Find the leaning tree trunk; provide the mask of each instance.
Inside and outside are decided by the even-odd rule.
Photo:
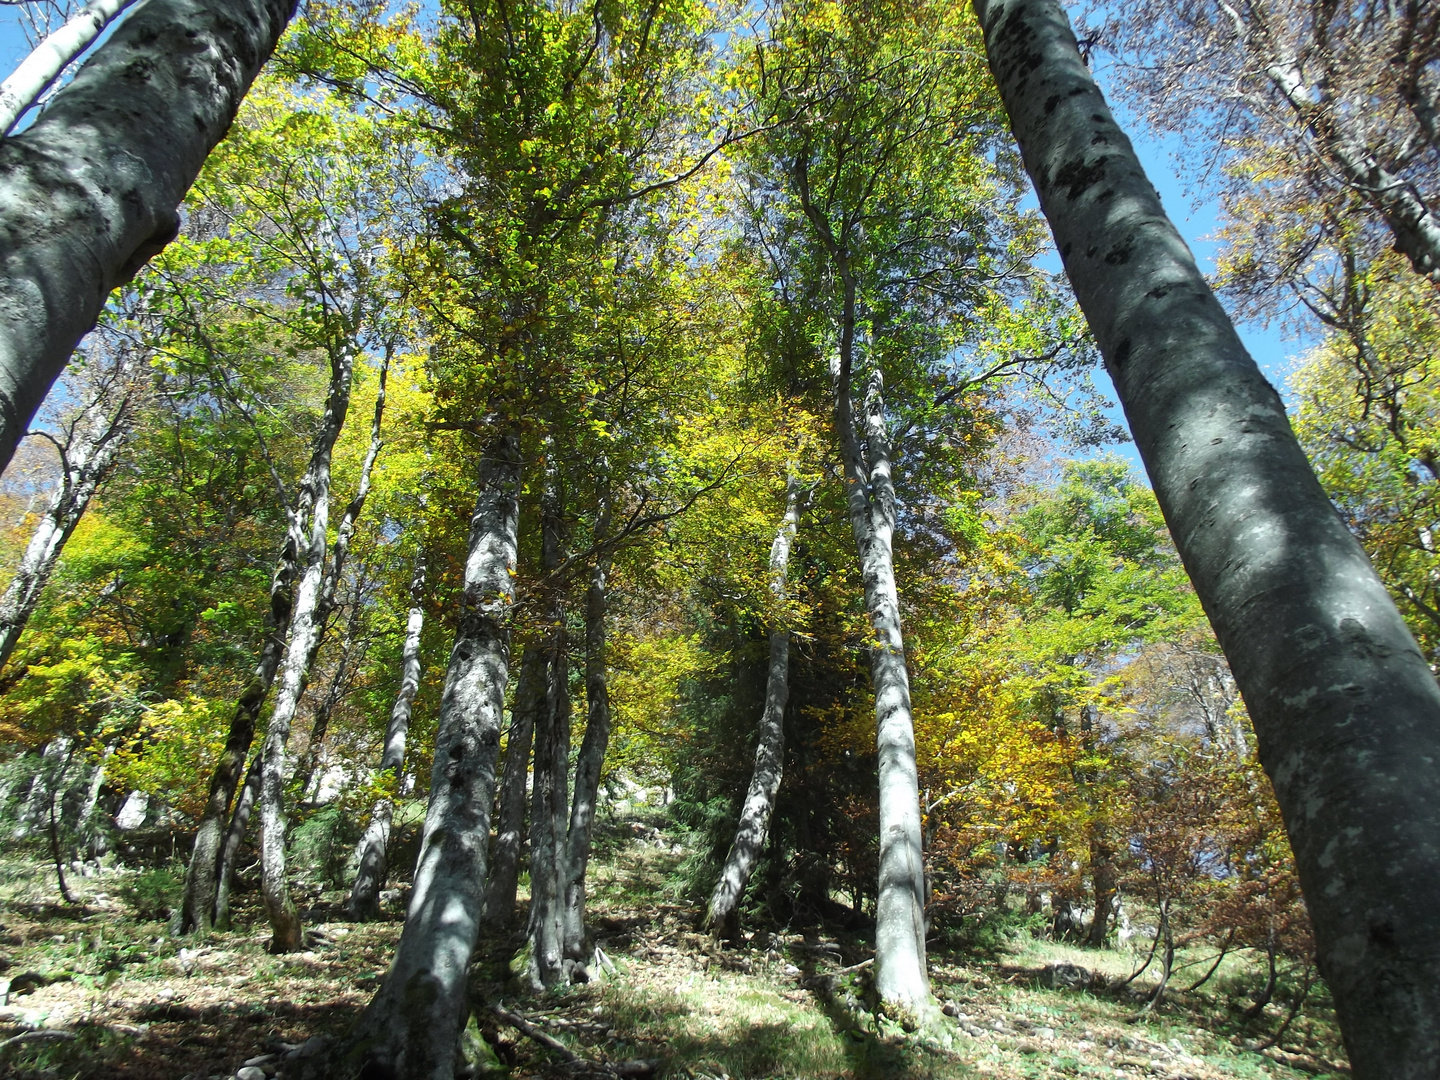
[[[285,646],[294,599],[294,584],[300,547],[293,520],[272,578],[260,658],[236,705],[225,743],[212,775],[206,806],[196,831],[186,877],[181,916],[181,932],[202,932],[213,926],[223,840],[232,800],[253,741],[260,712],[278,671]]]
[[[769,635],[770,653],[765,703],[760,718],[752,779],[739,819],[735,838],[710,900],[704,925],[717,935],[734,936],[738,929],[737,907],[766,842],[769,824],[782,776],[784,753],[783,717],[788,697],[789,629],[777,624]],[[793,475],[787,481],[786,510],[771,549],[769,564],[771,579],[770,587],[778,606],[785,600],[789,557],[802,512],[805,490]],[[777,612],[777,623],[784,617]]]
[[[111,290],[128,280],[178,233],[178,206],[210,151],[228,130],[243,96],[294,12],[295,0],[152,0],[133,11],[24,134],[0,140],[0,451],[0,470],[9,463],[16,445],[79,340],[93,326]]]
[[[71,429],[74,436],[62,452],[62,472],[47,509],[38,522],[9,586],[0,598],[0,669],[7,663],[68,540],[87,509],[90,500],[109,473],[131,430],[131,387],[123,387],[119,403],[107,410],[106,394],[101,394],[76,417]],[[127,351],[116,374],[121,384],[130,382],[134,362]]]
[[[588,958],[585,928],[586,895],[585,882],[591,850],[600,779],[612,727],[612,717],[608,692],[606,644],[607,582],[611,558],[602,554],[596,558],[587,590],[585,622],[585,670],[587,713],[586,728],[578,758],[563,859],[562,925],[565,957],[576,968],[582,968]],[[597,535],[607,532],[609,512],[602,513]]]
[[[404,763],[406,745],[414,698],[418,690],[422,670],[420,648],[425,614],[423,602],[427,570],[424,542],[422,538],[418,543],[410,590],[410,603],[402,652],[401,681],[388,723],[380,765],[381,774],[388,774],[398,783]],[[393,798],[378,799],[372,810],[371,820],[357,848],[357,873],[347,905],[347,911],[351,918],[362,921],[379,917],[379,892],[388,874],[388,845],[393,815]]]
[[[83,9],[70,18],[57,30],[47,36],[0,86],[0,136],[9,135],[23,114],[35,104],[69,65],[88,48],[106,27],[136,0],[92,0]]]
[[[386,979],[352,1035],[347,1054],[351,1071],[401,1080],[452,1080],[461,1031],[467,1018],[466,971],[477,938],[483,903],[490,815],[508,669],[517,544],[519,441],[512,433],[492,437],[483,452],[477,505],[472,519],[459,622],[438,717],[429,806],[406,922]]]
[[[548,652],[539,642],[525,646],[520,662],[511,714],[511,721],[497,803],[497,824],[486,902],[486,916],[499,927],[508,927],[514,919],[521,849],[524,837],[527,783],[536,718],[541,715],[546,705],[548,678]]]
[[[286,883],[284,790],[286,746],[293,721],[323,638],[326,622],[333,606],[356,523],[368,496],[374,464],[382,444],[381,436],[389,358],[381,368],[369,446],[360,471],[356,492],[342,517],[326,569],[331,460],[328,454],[313,460],[306,487],[315,494],[305,572],[298,588],[288,649],[263,751],[260,794],[262,894],[272,928],[271,953],[297,952],[303,944],[301,922]],[[347,342],[333,352],[331,391],[322,425],[333,447],[347,415],[357,349]]]
[[[565,829],[569,804],[568,770],[571,735],[571,702],[568,688],[569,670],[569,645],[563,597],[553,578],[563,559],[563,499],[552,490],[547,492],[542,505],[542,568],[551,584],[547,701],[536,729],[534,744],[534,776],[531,811],[529,938],[530,946],[529,978],[534,989],[542,989],[569,980],[564,952],[563,913]]]
[[[893,558],[895,503],[879,367],[871,372],[865,405],[866,456],[861,458],[852,425],[843,435],[850,514],[861,565],[866,605],[875,639],[870,651],[877,726],[880,828],[879,877],[876,911],[876,989],[883,1001],[916,1012],[928,1012],[932,1002],[926,964],[925,927],[925,885],[918,773],[908,677]],[[837,399],[847,422],[853,424],[847,388]],[[843,416],[837,403],[837,421]]]
[[[263,754],[257,753],[253,759],[235,803],[219,854],[214,907],[214,927],[220,930],[229,930],[231,926],[230,897],[238,857],[260,789]]]
[[[842,286],[838,350],[833,360],[834,418],[842,458],[848,511],[862,575],[865,605],[874,636],[870,650],[872,687],[875,699],[879,785],[879,876],[876,910],[876,987],[881,999],[897,1012],[928,1015],[934,1008],[925,962],[925,884],[918,775],[908,677],[894,568],[893,541],[896,508],[880,372],[873,368],[865,408],[865,448],[862,452],[852,395],[857,314],[857,286],[849,253],[837,239],[824,212],[812,201],[805,155],[797,155],[792,175],[802,207]]]
[[[1242,691],[1287,828],[1316,936],[1319,966],[1332,992],[1355,1076],[1361,1080],[1414,1080],[1432,1076],[1440,1053],[1440,940],[1440,769],[1440,688],[1379,578],[1327,499],[1293,436],[1278,395],[1260,374],[1173,227],[1078,52],[1067,18],[1055,0],[976,0],[992,68],[1067,271],[1108,366],[1174,540]]]
[[[319,647],[323,622],[317,617],[324,574],[328,525],[330,462],[327,456],[322,470],[308,478],[315,496],[303,572],[297,590],[287,649],[280,676],[280,686],[261,752],[260,823],[262,896],[273,933],[268,950],[278,954],[298,951],[303,945],[302,923],[285,881],[285,846],[286,822],[284,802],[286,746],[295,713],[308,681],[309,668]]]

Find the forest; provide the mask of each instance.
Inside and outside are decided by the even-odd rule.
[[[0,91],[0,1074],[30,1080],[449,1080],[460,1077],[1114,1077],[1422,1079],[1440,1075],[1440,373],[1428,368],[1440,325],[1440,2],[1200,0],[1063,7],[1051,0],[8,0],[2,13],[33,50]],[[1198,266],[1102,93],[1138,138],[1169,140],[1183,184],[1220,205],[1218,258]],[[1234,322],[1277,326],[1301,345],[1288,372],[1256,366]]]

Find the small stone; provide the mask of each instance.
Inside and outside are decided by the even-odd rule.
[[[301,1045],[296,1055],[301,1058],[313,1057],[323,1053],[328,1044],[328,1040],[322,1036],[314,1036]]]
[[[942,1006],[942,1011],[946,1016],[957,1017],[960,1011],[958,1006],[954,1002],[946,1001]]]
[[[242,1065],[247,1067],[254,1066],[263,1066],[274,1062],[276,1055],[272,1054],[262,1054],[246,1060]]]
[[[1045,1040],[1052,1040],[1056,1037],[1056,1033],[1054,1029],[1049,1027],[1039,1027],[1034,1029],[1034,1035],[1040,1039]]]
[[[1053,989],[1079,989],[1089,987],[1094,979],[1093,973],[1089,969],[1068,963],[1056,963],[1045,968],[1041,975],[1042,984]]]
[[[235,1080],[268,1080],[264,1070],[255,1066],[242,1066],[235,1074]]]

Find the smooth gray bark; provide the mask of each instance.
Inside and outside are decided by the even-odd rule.
[[[492,437],[483,452],[477,505],[472,519],[459,621],[438,717],[430,798],[406,923],[387,977],[353,1034],[348,1053],[351,1069],[398,1080],[453,1080],[459,1039],[467,1015],[466,972],[477,937],[483,904],[490,816],[508,670],[517,549],[519,441],[513,433]]]
[[[788,696],[789,628],[777,624],[771,631],[766,696],[758,727],[754,769],[733,842],[711,897],[704,925],[717,935],[734,936],[738,929],[737,907],[767,840],[769,824],[783,774],[784,750],[783,718]],[[778,606],[785,599],[789,558],[807,493],[794,475],[787,480],[786,509],[771,549],[769,561],[770,587]]]
[[[497,824],[486,905],[487,917],[499,926],[508,926],[514,920],[521,850],[525,831],[527,785],[536,720],[546,706],[548,673],[548,652],[540,643],[526,645],[522,655],[511,712],[511,722],[497,804]]]
[[[871,370],[863,419],[865,440],[863,449],[852,395],[858,314],[857,284],[849,252],[836,236],[826,216],[811,196],[807,160],[802,156],[795,161],[793,176],[803,211],[826,252],[841,285],[838,350],[833,360],[834,421],[841,452],[849,516],[861,570],[865,604],[874,637],[870,650],[872,687],[875,695],[880,815],[880,847],[876,920],[876,987],[882,1001],[902,1011],[929,1015],[934,1005],[926,969],[925,928],[925,886],[918,777],[908,677],[893,560],[895,501],[881,375],[877,366]]]
[[[530,867],[531,889],[528,930],[530,945],[529,979],[537,991],[569,980],[569,969],[565,959],[563,922],[565,831],[569,805],[568,773],[571,732],[571,701],[569,693],[569,645],[563,598],[558,587],[551,588],[546,706],[537,723],[534,742],[534,775],[530,823]],[[542,567],[548,580],[558,570],[564,558],[563,499],[552,487],[542,502]]]
[[[286,747],[295,714],[307,683],[311,664],[319,646],[323,623],[317,617],[324,574],[329,522],[330,461],[327,455],[322,468],[306,479],[315,494],[306,544],[303,551],[304,567],[297,588],[287,647],[279,678],[280,685],[261,751],[260,820],[262,895],[273,933],[269,949],[274,954],[298,951],[303,945],[302,924],[285,882],[285,833],[284,789],[286,776]]]
[[[1178,550],[1225,652],[1254,724],[1262,762],[1277,792],[1315,932],[1320,969],[1334,996],[1354,1075],[1361,1080],[1414,1080],[1433,1076],[1440,1049],[1440,916],[1434,903],[1440,881],[1440,690],[1390,597],[1326,497],[1295,440],[1278,395],[1260,374],[1170,222],[1080,56],[1064,13],[1055,0],[976,0],[992,69],[1076,294],[1098,341]]]
[[[284,789],[286,774],[286,751],[290,730],[322,641],[357,520],[368,497],[374,464],[381,449],[388,363],[381,367],[369,445],[360,470],[356,492],[341,519],[327,566],[326,551],[331,470],[330,454],[313,456],[306,486],[314,494],[304,573],[297,588],[288,646],[280,677],[281,683],[263,747],[260,795],[262,894],[272,928],[271,953],[297,952],[303,945],[302,926],[286,882]],[[348,342],[333,351],[331,389],[320,428],[332,449],[347,416],[357,350]]]
[[[9,586],[0,598],[0,669],[8,662],[64,548],[98,488],[110,472],[131,431],[135,360],[133,350],[123,348],[113,374],[102,381],[95,395],[65,427],[65,440],[57,443],[61,458],[61,473],[47,507],[37,523]]]
[[[401,681],[388,723],[379,770],[399,779],[404,762],[409,725],[422,671],[420,649],[425,614],[423,602],[427,571],[427,561],[423,541],[418,545],[410,588],[410,603],[402,652]],[[379,916],[379,894],[388,874],[388,845],[393,815],[393,799],[385,798],[377,801],[372,811],[371,820],[357,848],[357,873],[347,905],[350,916],[358,920],[371,920]]]
[[[607,554],[597,557],[587,590],[585,622],[585,671],[587,718],[585,733],[577,760],[564,857],[562,924],[565,956],[574,966],[572,977],[578,979],[589,953],[585,929],[586,893],[585,882],[592,843],[600,780],[612,727],[612,716],[608,694],[606,618],[608,605],[607,584],[611,558]],[[603,535],[608,527],[608,512],[603,514],[596,535]]]
[[[867,611],[875,637],[870,651],[877,726],[880,827],[879,878],[876,911],[876,988],[882,1000],[922,1014],[933,1006],[926,967],[925,884],[918,773],[908,677],[893,558],[895,500],[879,367],[871,371],[864,409],[866,444],[862,457],[855,437],[847,374],[837,395],[837,422],[849,421],[849,431],[842,433],[852,531],[859,551]]]
[[[9,135],[22,115],[35,104],[64,70],[93,43],[109,23],[136,0],[93,0],[58,29],[46,37],[0,86],[0,135]]]
[[[149,0],[132,12],[24,133],[0,141],[0,469],[7,465],[19,440],[81,337],[92,328],[109,292],[129,279],[177,234],[179,206],[210,150],[227,132],[243,96],[292,15],[296,0]]]

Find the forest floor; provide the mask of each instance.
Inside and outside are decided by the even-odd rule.
[[[949,1017],[920,1035],[907,1034],[865,1009],[866,942],[817,929],[758,933],[749,945],[721,949],[693,930],[694,908],[667,900],[664,888],[683,852],[652,824],[614,823],[591,873],[591,911],[596,937],[614,967],[602,980],[538,998],[506,979],[506,943],[488,942],[474,970],[473,991],[540,1036],[538,1040],[487,1008],[480,1025],[492,1055],[480,1069],[519,1078],[618,1074],[606,1061],[675,1080],[898,1077],[1057,1078],[1291,1078],[1348,1075],[1332,1023],[1323,1008],[1308,1007],[1289,1024],[1277,1046],[1259,1049],[1284,1021],[1288,1009],[1274,1004],[1254,1022],[1243,1018],[1239,994],[1258,985],[1258,973],[1231,959],[1204,991],[1171,995],[1154,1011],[1143,1011],[1151,984],[1142,976],[1124,990],[1048,986],[1071,965],[1116,981],[1138,963],[1130,950],[1080,950],[1020,935],[995,953],[962,955],[935,950],[930,957],[934,988]],[[139,875],[116,869],[71,880],[77,906],[56,903],[53,865],[12,853],[0,858],[0,1076],[28,1080],[226,1080],[246,1066],[283,1078],[320,1038],[340,1038],[378,987],[401,922],[354,925],[335,918],[340,893],[313,894],[306,952],[277,958],[265,952],[268,932],[254,892],[238,894],[238,930],[197,941],[170,937],[165,923],[136,916]]]

